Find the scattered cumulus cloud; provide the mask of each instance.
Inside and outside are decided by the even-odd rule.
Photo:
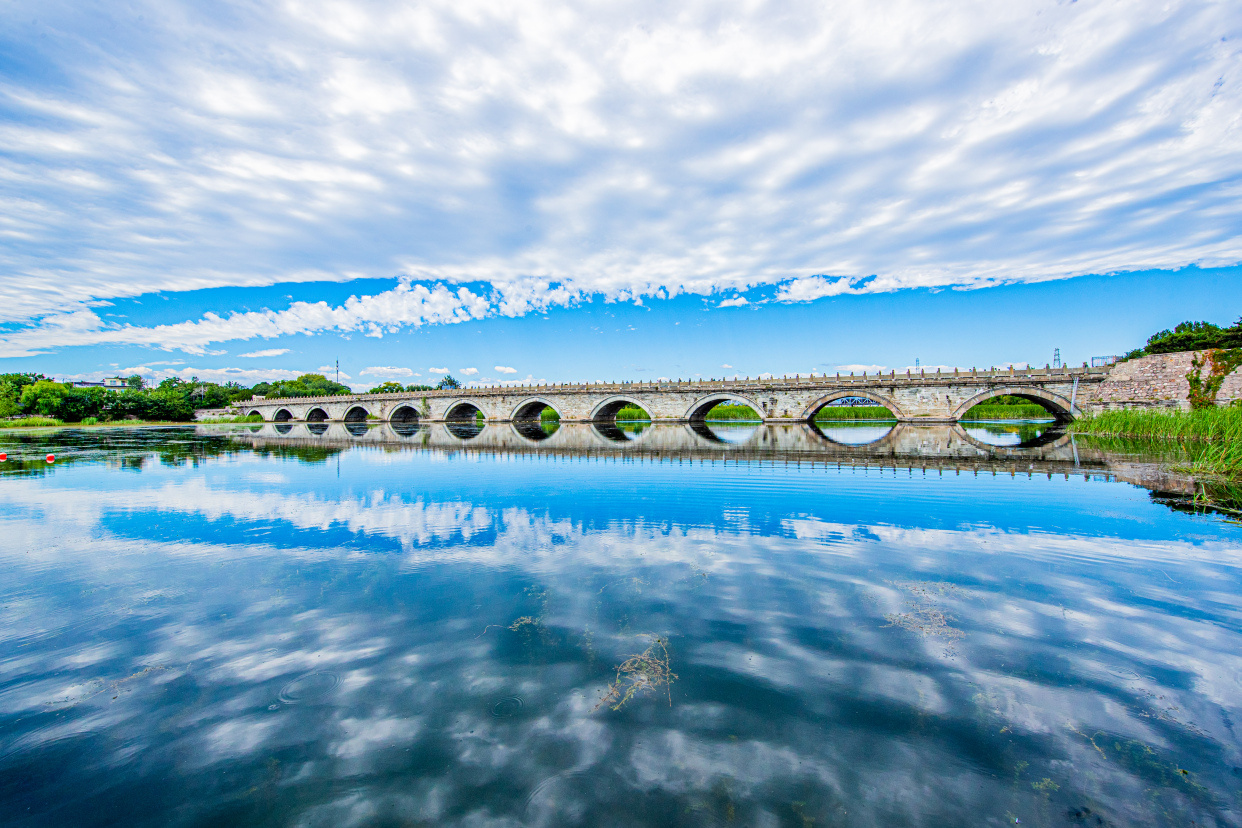
[[[237,355],[242,358],[264,358],[280,356],[284,354],[289,353],[290,349],[284,348],[275,348],[271,349],[259,350]]]
[[[733,365],[727,364],[722,364],[720,367],[724,369],[733,369],[734,367]]]
[[[431,373],[449,375],[449,370],[447,367],[441,368],[432,367],[428,369]]]
[[[750,304],[749,300],[745,297],[741,295],[736,295],[736,296],[720,301],[717,305],[718,308],[733,307],[738,307],[745,306]]]
[[[462,368],[461,373],[466,376],[473,376],[479,373],[478,369],[474,367],[470,367],[466,368]]]
[[[692,293],[741,307],[745,291],[765,285],[781,303],[911,288],[968,288],[1136,269],[1228,265],[1242,260],[1242,143],[1237,136],[1242,97],[1234,37],[1242,18],[1236,4],[1145,0],[1121,4],[926,1],[893,12],[881,4],[751,4],[571,6],[540,0],[512,9],[429,0],[417,10],[353,1],[256,5],[244,15],[205,16],[187,2],[143,0],[116,9],[16,0],[6,18],[11,67],[0,90],[6,121],[0,136],[0,324],[0,357],[29,356],[65,347],[130,343],[208,355],[211,343],[333,332],[379,337],[403,328],[527,314],[596,300],[635,302]],[[110,300],[152,292],[352,280],[401,277],[399,287],[335,304],[290,299],[287,308],[254,311],[222,308],[176,323],[137,326],[94,310]],[[83,50],[81,40],[107,20],[124,16],[125,25]]]
[[[517,372],[517,369],[513,367],[507,366],[496,365],[493,369],[499,373],[506,374],[513,374]]]

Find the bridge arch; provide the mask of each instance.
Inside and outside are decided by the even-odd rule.
[[[273,421],[278,423],[292,421],[294,417],[291,411],[287,408],[279,408],[273,416]]]
[[[389,417],[389,421],[393,423],[410,424],[418,424],[420,417],[419,411],[413,405],[407,404],[399,404],[392,412]]]
[[[326,422],[329,418],[326,410],[320,407],[313,407],[306,415],[306,421],[310,423],[319,423]]]
[[[482,407],[475,402],[468,399],[458,399],[449,404],[445,411],[445,420],[450,421],[464,421],[472,423],[483,413]]]
[[[590,417],[591,421],[613,422],[618,412],[623,408],[629,405],[639,408],[651,414],[649,407],[636,398],[622,395],[614,395],[598,403],[592,411]]]
[[[246,416],[249,417],[258,416],[264,419],[261,411],[257,408],[249,411]]]
[[[953,413],[953,420],[961,420],[970,409],[990,399],[1001,396],[1015,396],[1043,406],[1058,420],[1071,420],[1081,415],[1081,411],[1069,399],[1040,387],[1022,386],[1011,387],[1002,386],[988,388],[961,404]]]
[[[344,417],[345,423],[355,423],[364,422],[367,420],[369,413],[366,408],[360,405],[354,405],[347,410]]]
[[[736,393],[718,392],[700,398],[691,405],[682,419],[693,421],[703,421],[710,410],[721,403],[737,400],[743,402],[753,410],[759,418],[763,419],[763,409],[757,402],[750,398]]]
[[[869,389],[861,392],[856,389],[843,389],[834,391],[819,398],[806,407],[801,414],[801,419],[813,422],[816,415],[822,408],[837,400],[849,397],[864,397],[888,409],[894,416],[899,421],[907,418],[900,407],[891,399],[884,395],[875,393]]]
[[[547,400],[540,397],[531,397],[520,402],[513,410],[510,419],[514,421],[536,421],[540,419],[541,413],[544,408],[551,408],[559,418],[562,414],[557,407]]]

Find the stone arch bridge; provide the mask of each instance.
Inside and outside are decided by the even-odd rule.
[[[489,422],[517,422],[537,420],[545,407],[553,409],[563,422],[609,422],[623,406],[633,404],[647,411],[654,422],[702,421],[710,409],[721,402],[736,401],[749,405],[767,423],[811,421],[821,408],[845,397],[866,398],[889,409],[898,421],[935,423],[958,421],[971,407],[1001,395],[1017,396],[1041,405],[1060,420],[1070,420],[1082,414],[1079,402],[1108,376],[1108,368],[1073,368],[865,374],[856,376],[822,375],[759,379],[496,386],[437,391],[253,400],[234,407],[239,414],[260,414],[265,421],[346,422],[384,421],[394,423],[472,421],[480,415]]]

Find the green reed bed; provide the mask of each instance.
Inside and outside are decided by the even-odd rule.
[[[1173,466],[1198,477],[1216,478],[1203,482],[1202,499],[1214,505],[1242,506],[1242,500],[1237,496],[1242,490],[1242,407],[1215,407],[1186,412],[1162,410],[1134,410],[1105,412],[1096,416],[1078,420],[1069,427],[1072,432],[1083,435],[1104,448],[1167,457]]]
[[[0,421],[0,428],[26,428],[49,427],[64,425],[62,421],[56,418],[35,416],[4,420]]]
[[[1036,404],[1004,405],[988,405],[984,404],[975,406],[968,411],[962,419],[967,420],[1008,420],[1031,419],[1048,419],[1054,416],[1041,406]]]
[[[882,406],[826,406],[818,411],[814,418],[816,422],[860,420],[895,420],[895,416],[886,408]]]

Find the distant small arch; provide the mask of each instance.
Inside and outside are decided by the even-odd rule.
[[[418,410],[410,405],[399,405],[392,413],[390,417],[390,422],[406,424],[418,424],[420,417]]]
[[[620,410],[628,406],[639,408],[651,415],[646,405],[631,397],[617,395],[610,397],[596,405],[590,416],[591,421],[613,422]]]
[[[514,421],[536,421],[540,419],[543,410],[547,408],[556,413],[558,420],[561,416],[561,412],[547,400],[539,397],[534,397],[521,401],[514,409],[510,419]]]
[[[306,416],[306,421],[310,423],[321,423],[326,421],[330,418],[324,408],[316,407],[310,410]]]
[[[263,417],[262,412],[257,409],[253,409],[248,412],[247,416],[250,417],[258,416],[262,418]]]
[[[292,412],[286,408],[280,408],[275,414],[272,421],[279,422],[287,422],[294,419]]]
[[[1015,387],[993,387],[981,392],[960,405],[953,413],[954,420],[961,420],[970,409],[992,398],[1003,396],[1018,397],[1040,405],[1058,420],[1067,421],[1081,416],[1081,412],[1069,399],[1039,387],[1025,386]]]
[[[348,410],[343,419],[347,423],[365,422],[369,416],[369,412],[363,407],[359,405],[355,405]]]
[[[682,419],[693,421],[701,421],[706,419],[706,415],[717,405],[734,401],[739,401],[751,408],[759,418],[763,419],[763,409],[756,401],[745,396],[734,393],[728,393],[720,392],[703,397],[693,403]]]
[[[883,395],[875,393],[870,390],[863,392],[853,389],[841,389],[822,396],[810,404],[802,413],[801,418],[809,422],[813,422],[817,413],[826,406],[840,399],[864,397],[889,410],[897,420],[907,419],[900,407],[891,399]]]

